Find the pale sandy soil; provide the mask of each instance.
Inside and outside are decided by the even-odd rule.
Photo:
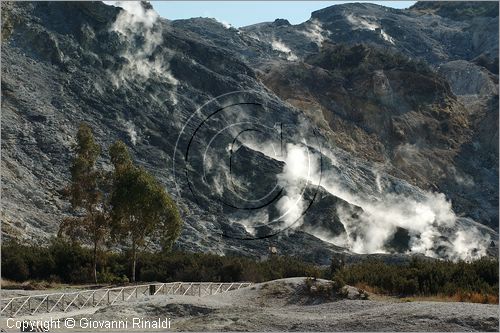
[[[498,331],[498,305],[463,303],[431,302],[398,302],[394,300],[370,300],[348,299],[326,300],[320,297],[312,297],[304,291],[304,278],[295,278],[272,281],[209,297],[160,295],[137,301],[121,303],[96,309],[83,310],[78,313],[64,313],[47,315],[43,317],[63,318],[70,317],[75,319],[77,327],[73,331],[89,331],[78,327],[81,321],[95,320],[100,322],[117,320],[128,321],[127,331],[134,330],[132,318],[142,318],[146,320],[170,319],[170,331]],[[0,325],[5,329],[6,318],[2,318]],[[356,298],[356,291],[351,288],[351,298]],[[134,328],[138,331],[152,331],[153,329]]]

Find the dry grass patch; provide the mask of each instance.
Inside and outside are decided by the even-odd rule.
[[[64,287],[61,283],[45,281],[46,280],[30,280],[22,282],[18,282],[5,279],[1,279],[1,289],[10,289],[33,290],[37,290],[56,289]]]

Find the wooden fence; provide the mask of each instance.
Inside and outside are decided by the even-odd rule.
[[[10,317],[34,315],[38,313],[49,313],[57,311],[64,312],[82,309],[86,307],[97,307],[114,304],[118,302],[124,302],[157,295],[186,295],[202,297],[218,294],[250,286],[251,283],[242,282],[232,283],[192,282],[174,282],[170,283],[156,283],[110,288],[77,291],[73,292],[41,294],[9,298],[1,300],[1,315]]]

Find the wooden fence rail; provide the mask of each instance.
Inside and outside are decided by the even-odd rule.
[[[63,293],[53,293],[14,297],[1,300],[0,307],[0,315],[12,317],[21,316],[27,316],[34,315],[38,313],[49,313],[57,311],[67,312],[73,310],[78,310],[88,307],[96,307],[115,304],[117,302],[124,302],[134,299],[145,298],[149,296],[162,295],[183,295],[203,297],[238,289],[252,285],[246,282],[226,283],[198,282],[173,282],[171,283],[155,283],[120,287],[78,291]]]

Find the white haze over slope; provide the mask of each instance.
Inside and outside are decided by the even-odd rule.
[[[163,45],[162,29],[158,25],[159,15],[152,9],[145,8],[139,1],[118,1],[110,3],[125,10],[120,12],[112,26],[111,30],[119,34],[120,38],[130,46],[124,50],[121,56],[128,60],[119,71],[111,73],[112,82],[117,87],[131,79],[137,80],[141,82],[145,81],[153,76],[157,76],[163,78],[168,83],[174,87],[179,83],[169,70],[169,61],[168,63],[169,51],[167,48],[162,48],[158,55],[154,53]],[[137,36],[141,36],[141,44],[137,43]],[[175,105],[175,96],[171,95],[172,98]]]
[[[408,229],[410,237],[410,252],[423,254],[433,257],[438,257],[444,254],[450,259],[473,259],[485,255],[490,239],[489,235],[484,234],[474,226],[465,227],[459,223],[450,203],[442,193],[423,193],[423,198],[415,198],[385,191],[383,181],[379,174],[376,178],[376,196],[368,198],[346,186],[343,180],[346,176],[333,169],[323,174],[320,183],[319,164],[319,156],[309,153],[305,145],[291,144],[286,146],[286,155],[280,159],[286,163],[283,173],[278,176],[278,182],[286,191],[286,195],[281,198],[277,204],[282,218],[287,225],[291,225],[300,218],[305,203],[302,197],[302,189],[305,181],[315,186],[319,183],[329,193],[363,209],[363,213],[357,219],[353,219],[351,212],[339,208],[339,216],[347,232],[331,240],[319,231],[316,235],[337,245],[344,246],[357,253],[386,253],[385,245],[394,235],[398,228]],[[137,1],[113,3],[123,9],[112,26],[112,30],[119,34],[122,40],[133,47],[127,48],[122,55],[127,61],[120,71],[110,73],[115,86],[119,86],[132,78],[144,81],[153,76],[161,77],[171,84],[174,91],[178,82],[169,70],[168,49],[163,48],[158,56],[154,52],[163,45],[162,29],[158,25],[159,16],[154,10],[145,8]],[[288,60],[293,61],[298,57],[280,40],[272,40],[272,48],[286,55]],[[350,22],[362,29],[374,30],[380,26],[363,18],[349,16]],[[313,25],[304,33],[320,45],[323,40],[321,25]],[[260,146],[250,143],[244,144],[275,159],[279,159],[269,149],[271,145]],[[132,122],[125,122],[132,144],[137,141],[137,133]],[[382,37],[393,44],[393,39],[381,30]],[[143,36],[141,45],[135,45],[136,36]],[[328,156],[333,164],[339,164],[334,156]],[[175,105],[175,96],[173,91],[172,99]],[[444,240],[441,236],[446,236],[449,240]],[[258,215],[257,220],[264,218]],[[292,225],[296,228],[300,223]],[[250,225],[256,224],[251,221]],[[442,249],[437,253],[438,248]]]
[[[354,213],[338,206],[339,217],[347,232],[340,236],[333,238],[327,236],[320,230],[310,232],[321,239],[349,249],[354,252],[363,254],[387,252],[385,246],[393,237],[398,228],[408,229],[410,253],[418,253],[433,257],[444,257],[454,260],[467,260],[476,259],[485,255],[490,241],[490,236],[483,233],[473,225],[464,226],[457,223],[457,217],[453,211],[451,203],[442,193],[423,192],[422,198],[418,199],[400,194],[385,192],[383,182],[378,172],[373,171],[375,180],[373,187],[377,190],[369,198],[354,192],[344,185],[343,179],[347,176],[333,170],[323,172],[320,179],[319,156],[308,152],[306,146],[289,144],[286,148],[285,156],[280,159],[286,163],[282,174],[278,175],[278,181],[287,193],[279,202],[278,206],[282,214],[286,214],[284,220],[288,224],[299,218],[305,203],[300,191],[305,181],[314,186],[319,184],[329,193],[363,209],[357,219],[352,217]],[[270,149],[271,144],[257,144],[253,142],[244,142],[248,147],[261,152],[272,158],[277,158]],[[334,155],[329,155],[332,164],[340,166]],[[293,226],[298,227],[300,222]]]
[[[392,44],[395,44],[395,40],[383,30],[379,24],[374,21],[376,20],[372,17],[359,17],[352,15],[354,14],[350,14],[346,16],[346,18],[351,24],[356,29],[361,29],[375,31],[376,29],[380,29],[380,34],[383,39]]]
[[[286,54],[286,59],[290,61],[294,61],[298,60],[298,58],[291,50],[287,45],[280,40],[273,39],[271,43],[272,49],[280,52]]]
[[[309,24],[307,29],[299,32],[301,33],[307,37],[312,41],[318,45],[318,47],[321,47],[325,39],[325,35],[327,36],[331,34],[328,30],[324,30],[320,21],[313,19]]]

